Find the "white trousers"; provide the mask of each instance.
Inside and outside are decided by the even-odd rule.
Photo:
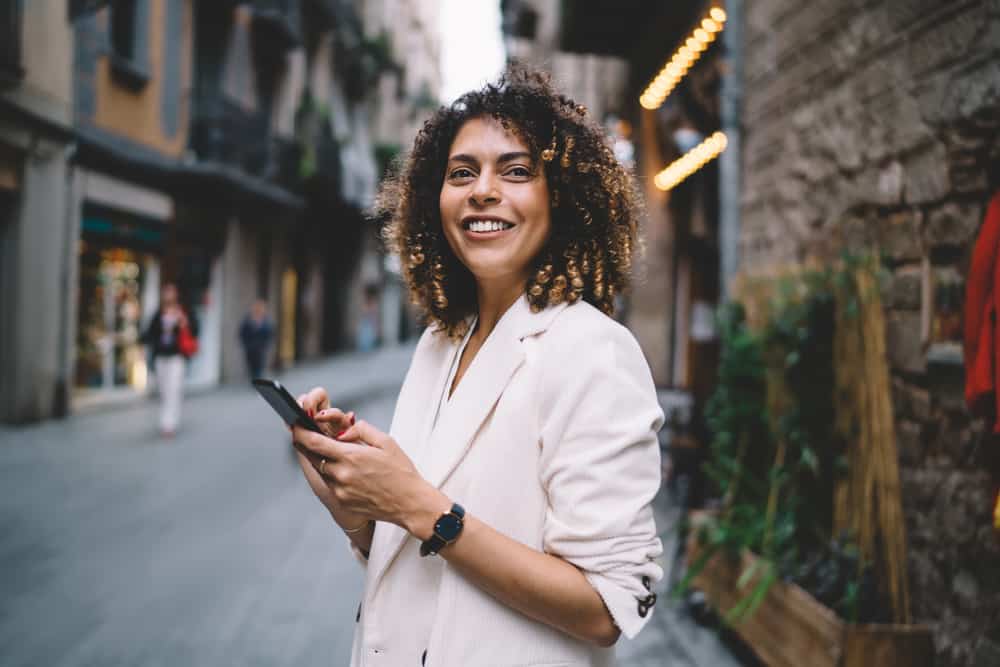
[[[180,355],[173,355],[165,357],[157,357],[155,361],[156,380],[160,399],[160,430],[172,432],[176,430],[180,420],[182,403],[185,369],[185,359]]]

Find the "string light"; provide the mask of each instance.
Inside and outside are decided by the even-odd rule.
[[[639,102],[645,109],[654,110],[661,105],[702,54],[722,30],[727,17],[725,11],[719,7],[712,7],[709,12],[692,31],[690,35],[681,45],[639,97]]]
[[[710,161],[716,158],[727,146],[728,140],[725,134],[721,132],[716,132],[680,157],[665,168],[654,177],[654,185],[661,190],[668,191],[674,188]]]

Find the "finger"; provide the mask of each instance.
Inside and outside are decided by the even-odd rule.
[[[360,446],[352,443],[342,442],[297,426],[294,432],[294,441],[300,444],[312,453],[321,457],[334,460],[342,459],[357,450]]]
[[[343,433],[336,437],[338,441],[345,442],[354,442],[359,441],[369,445],[381,448],[385,448],[391,440],[389,436],[364,420],[359,420],[352,426]]]
[[[348,421],[347,416],[341,409],[332,407],[321,410],[316,413],[315,419],[318,421],[328,421],[341,420]]]
[[[335,429],[332,434],[337,434],[345,430],[351,426],[353,417],[336,408],[328,408],[317,413],[314,418],[317,423],[330,425]]]
[[[299,396],[298,399],[300,404],[311,416],[316,412],[324,409],[329,408],[329,401],[326,391],[321,387],[315,387],[308,392]]]
[[[301,468],[310,486],[321,489],[325,485],[329,485],[330,482],[321,475],[318,470],[318,464],[314,464],[311,457],[300,452],[298,454]]]

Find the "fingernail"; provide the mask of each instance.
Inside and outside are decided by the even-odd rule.
[[[350,424],[353,426],[355,423],[355,416],[353,412],[351,415]]]
[[[339,439],[345,432],[346,434],[346,430],[342,431],[335,436],[335,438]]]

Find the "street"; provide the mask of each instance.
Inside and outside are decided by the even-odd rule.
[[[347,550],[346,542],[308,488],[290,452],[287,431],[272,410],[248,387],[228,387],[186,397],[181,430],[172,441],[157,436],[155,403],[150,401],[23,428],[0,427],[0,599],[0,662],[7,666],[346,665],[362,584],[361,569]],[[335,403],[349,406],[370,422],[388,429],[397,391],[413,349],[407,347],[342,357],[297,368],[279,377],[294,394],[320,384],[330,387]],[[622,667],[669,665],[725,667],[734,665],[712,632],[696,626],[670,605],[662,585],[656,615],[636,641],[618,643]],[[662,503],[656,509],[668,554],[675,512]]]

